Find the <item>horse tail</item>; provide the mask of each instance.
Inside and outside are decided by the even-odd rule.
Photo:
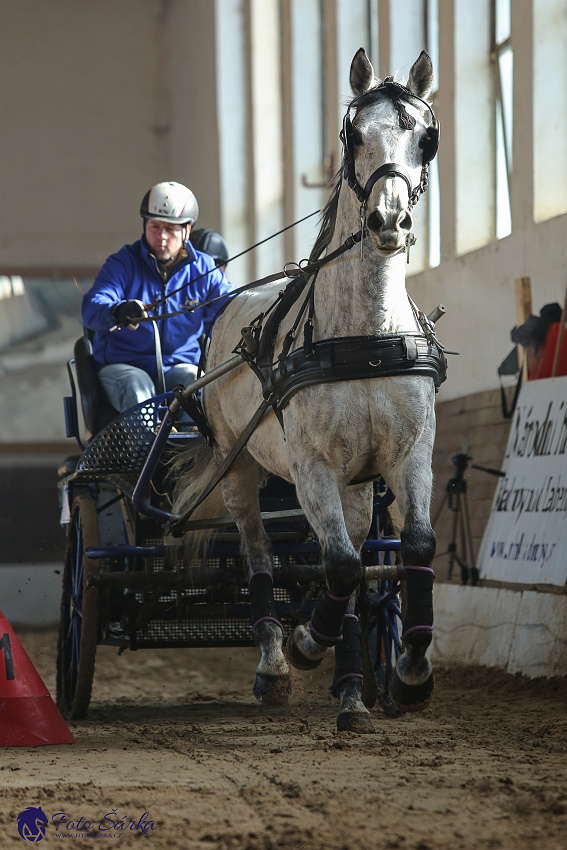
[[[196,439],[190,448],[185,450],[174,460],[169,475],[174,477],[173,502],[172,509],[174,514],[180,515],[186,512],[198,499],[215,473],[217,466],[213,450],[204,439]],[[208,548],[216,533],[215,528],[187,531],[184,536],[185,556],[187,564],[204,557]],[[190,521],[208,519],[227,515],[227,511],[220,486],[216,486],[206,499],[191,513]]]

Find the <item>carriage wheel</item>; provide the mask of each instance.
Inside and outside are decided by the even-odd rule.
[[[99,537],[96,504],[89,496],[81,495],[74,499],[68,531],[63,580],[63,586],[59,632],[57,667],[57,706],[66,719],[78,719],[86,717],[91,695],[99,630],[98,616],[99,588],[86,586],[88,573],[98,574],[100,563],[88,559],[84,554],[86,549],[98,545]]]
[[[362,700],[367,708],[372,708],[378,701],[386,716],[395,717],[401,715],[389,696],[389,681],[401,649],[399,633],[399,622],[400,614],[399,601],[402,590],[398,581],[384,581],[379,583],[376,592],[380,598],[380,606],[377,612],[361,617],[363,633],[363,647],[364,673]]]
[[[364,676],[362,698],[366,708],[372,708],[378,701],[386,716],[396,717],[402,714],[394,705],[389,694],[389,682],[402,647],[400,639],[400,621],[404,619],[407,602],[407,590],[405,581],[380,581],[374,589],[375,595],[373,608],[361,611],[361,622],[363,634],[363,672]],[[379,513],[377,520],[377,530],[381,537],[392,536],[399,538],[403,523],[395,502]],[[396,553],[396,563],[401,563],[400,554]]]

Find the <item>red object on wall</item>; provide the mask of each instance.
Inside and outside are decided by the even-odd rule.
[[[536,355],[529,374],[529,380],[541,379],[551,377],[555,355],[560,324],[561,323],[557,322],[550,325],[545,341]],[[567,375],[567,330],[563,333],[562,348],[560,356],[556,376]]]
[[[0,610],[0,747],[31,746],[53,744],[74,743],[74,738],[53,701],[46,687],[9,623]]]

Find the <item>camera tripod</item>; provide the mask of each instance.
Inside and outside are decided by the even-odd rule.
[[[470,582],[474,586],[478,585],[479,577],[473,549],[467,495],[467,483],[464,478],[464,474],[472,458],[467,453],[461,453],[453,456],[454,475],[448,482],[446,487],[447,499],[441,504],[432,524],[435,528],[445,505],[453,514],[451,539],[445,554],[449,554],[448,579],[451,580],[455,562],[459,565],[461,573],[461,584],[466,585]],[[504,472],[472,464],[472,468],[480,470],[492,475],[503,476]],[[460,538],[462,556],[458,553],[457,538]]]

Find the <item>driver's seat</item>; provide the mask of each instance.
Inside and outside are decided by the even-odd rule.
[[[84,422],[89,438],[97,433],[120,414],[111,404],[98,377],[98,371],[93,353],[92,343],[89,337],[89,332],[86,328],[84,334],[77,340],[74,346],[74,355],[76,375]]]

